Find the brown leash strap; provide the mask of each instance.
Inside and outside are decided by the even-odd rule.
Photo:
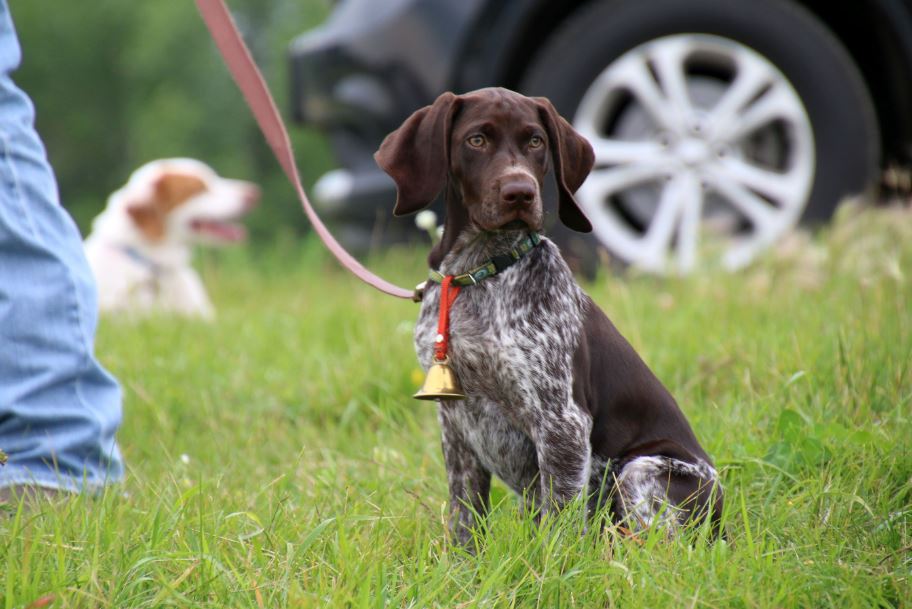
[[[396,286],[373,274],[356,260],[340,245],[326,228],[313,209],[302,186],[287,132],[271,95],[263,79],[237,29],[223,0],[196,0],[198,8],[227,66],[250,108],[264,136],[289,180],[295,189],[306,214],[322,241],[339,262],[363,281],[383,292],[401,298],[413,299],[413,291]]]

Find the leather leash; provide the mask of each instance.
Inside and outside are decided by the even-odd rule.
[[[321,221],[312,207],[301,183],[287,131],[263,77],[241,37],[223,0],[196,0],[197,7],[227,66],[253,114],[262,133],[295,190],[306,214],[323,243],[342,265],[363,281],[384,293],[400,298],[413,299],[413,291],[399,287],[373,274],[347,252],[336,240]]]

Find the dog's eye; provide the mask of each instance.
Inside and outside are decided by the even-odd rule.
[[[485,136],[478,134],[470,136],[467,140],[467,143],[471,146],[475,148],[481,148],[485,145],[486,141]]]
[[[544,141],[542,137],[537,135],[533,135],[529,141],[529,148],[534,149],[538,149],[544,145]]]

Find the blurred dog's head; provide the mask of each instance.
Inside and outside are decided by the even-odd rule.
[[[246,238],[246,229],[237,221],[255,206],[260,196],[260,189],[253,183],[221,177],[205,163],[191,159],[164,159],[148,163],[134,172],[125,186],[112,195],[111,205],[121,205],[143,239],[151,244],[167,243],[188,244],[223,244],[241,241]]]

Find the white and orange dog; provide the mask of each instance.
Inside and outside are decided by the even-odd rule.
[[[216,245],[240,242],[246,238],[246,229],[236,221],[255,205],[261,193],[254,183],[220,177],[207,164],[191,159],[164,159],[150,162],[134,172],[125,185],[110,196],[105,210],[93,222],[92,231],[85,242],[85,251],[98,285],[99,307],[102,312],[116,311],[137,314],[156,312],[174,313],[211,319],[215,311],[200,278],[191,265],[193,245]]]

